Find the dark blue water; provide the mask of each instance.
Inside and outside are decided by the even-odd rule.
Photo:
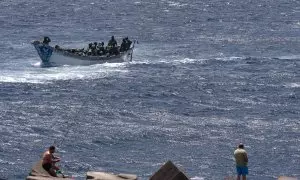
[[[9,179],[24,179],[45,148],[54,143],[58,146],[58,152],[63,160],[61,164],[64,171],[79,179],[84,179],[86,171],[102,171],[135,173],[142,179],[148,179],[166,160],[171,160],[185,171],[191,179],[219,180],[235,174],[233,151],[239,142],[244,142],[249,158],[249,179],[265,180],[274,179],[281,175],[300,176],[300,48],[300,0],[266,0],[262,1],[218,0],[174,0],[136,1],[114,0],[97,1],[89,0],[55,1],[35,0],[5,0],[0,2],[0,140],[0,178]],[[82,47],[90,42],[99,41],[107,41],[111,35],[115,35],[119,41],[125,36],[139,40],[131,63],[45,68],[39,68],[39,57],[29,42],[46,35],[50,37],[53,45],[58,44],[67,47]]]

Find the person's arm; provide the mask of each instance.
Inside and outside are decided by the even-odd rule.
[[[60,161],[60,158],[53,155],[52,156],[52,162],[55,163]]]
[[[55,163],[60,161],[60,159],[58,158],[54,159],[51,161]]]
[[[248,162],[248,157],[246,152],[244,155],[245,162],[249,163]]]

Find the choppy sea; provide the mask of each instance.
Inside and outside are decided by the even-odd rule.
[[[147,180],[166,160],[171,160],[193,180],[221,180],[228,176],[235,176],[235,167],[233,152],[239,142],[244,142],[249,158],[249,180],[272,180],[281,175],[300,177],[300,11],[300,0],[294,0],[200,0],[105,0],[101,1],[89,0],[48,1],[44,0],[0,0],[0,179],[25,179],[33,165],[51,144],[57,145],[63,171],[77,179],[84,179],[86,171],[102,171],[137,174],[142,180]],[[49,35],[52,45],[58,44],[65,47],[83,47],[92,42],[108,41],[113,34],[119,42],[127,35],[130,39],[139,41],[135,48],[132,62],[112,64],[101,64],[89,66],[67,66],[47,68],[40,67],[39,57],[30,42]]]

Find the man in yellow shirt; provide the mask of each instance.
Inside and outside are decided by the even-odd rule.
[[[237,176],[237,180],[240,180],[241,175],[242,177],[243,178],[241,179],[246,180],[246,176],[248,173],[248,168],[247,166],[248,162],[248,158],[247,153],[244,149],[244,145],[241,143],[237,146],[239,147],[234,151],[234,155],[236,163]]]

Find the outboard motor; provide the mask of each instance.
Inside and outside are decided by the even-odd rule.
[[[51,41],[49,37],[45,36],[43,42],[43,43],[48,45]]]

